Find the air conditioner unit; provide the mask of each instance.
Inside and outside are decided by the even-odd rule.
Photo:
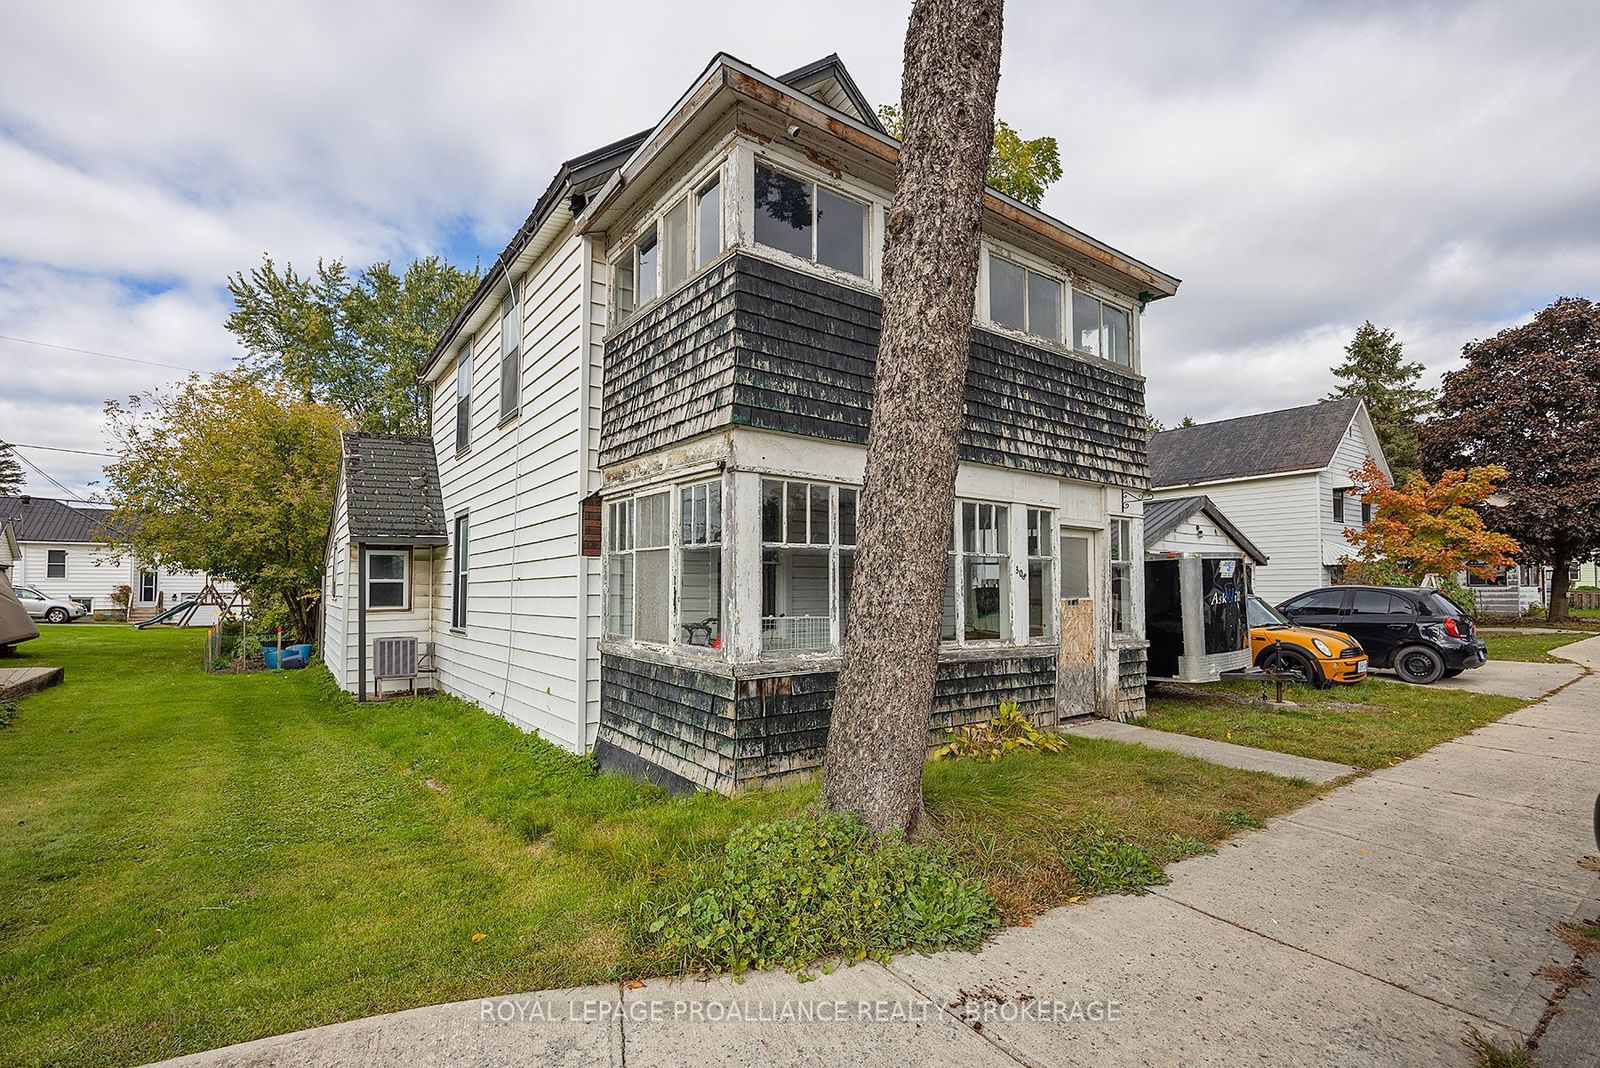
[[[386,680],[405,680],[411,692],[415,693],[418,661],[418,640],[413,637],[374,638],[373,645],[375,696],[382,696],[382,683]]]

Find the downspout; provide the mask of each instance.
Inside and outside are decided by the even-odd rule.
[[[364,543],[357,541],[356,545],[357,559],[358,639],[358,702],[365,702],[367,698],[367,649],[366,645],[367,623],[367,604],[365,594],[365,583],[366,571]]]

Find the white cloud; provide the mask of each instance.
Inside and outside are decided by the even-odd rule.
[[[472,2],[450,5],[295,2],[241,7],[170,2],[7,5],[7,54],[0,66],[0,333],[208,368],[230,360],[221,278],[271,252],[281,261],[343,256],[352,264],[444,251],[457,257],[494,256],[563,159],[652,124],[719,48],[775,73],[838,50],[873,102],[896,98],[906,5],[826,2],[788,19],[733,1],[692,5]],[[1311,401],[1326,391],[1344,339],[1366,317],[1395,329],[1435,376],[1461,348],[1566,292],[1595,292],[1600,259],[1600,140],[1587,136],[1587,104],[1600,94],[1600,71],[1588,48],[1600,19],[1588,3],[1113,5],[1010,3],[999,112],[1023,132],[1056,134],[1067,172],[1044,206],[1076,226],[1186,280],[1177,298],[1152,305],[1143,325],[1151,407],[1163,419],[1206,418]],[[98,449],[100,400],[150,385],[169,372],[0,342],[0,437]],[[93,460],[56,453],[45,466],[60,477],[92,478]]]

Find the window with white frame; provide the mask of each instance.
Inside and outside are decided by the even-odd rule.
[[[456,516],[454,522],[454,552],[452,575],[451,627],[462,631],[467,627],[468,611],[469,548],[469,513],[463,512]]]
[[[833,191],[809,179],[799,178],[759,161],[754,168],[755,240],[760,244],[860,277],[865,277],[868,218],[868,205]]]
[[[56,579],[66,577],[67,560],[67,550],[58,550],[52,549],[47,551],[46,563],[47,569],[47,578]]]
[[[848,569],[852,567],[855,532],[856,489],[795,480],[763,479],[761,485],[762,589],[761,632],[763,653],[771,655],[829,651],[837,646],[836,620],[842,620],[848,595]],[[849,538],[849,560],[839,561],[842,536]],[[841,508],[850,517],[843,531],[833,520]]]
[[[627,499],[611,502],[607,507],[605,538],[606,572],[606,599],[605,630],[606,636],[629,639],[633,637],[634,589],[633,546],[634,500]]]
[[[1078,290],[1072,290],[1072,345],[1079,350],[1131,368],[1130,318],[1128,311]]]
[[[366,556],[366,602],[368,607],[375,610],[404,610],[410,608],[410,550],[388,550],[368,549]]]
[[[1091,536],[1086,532],[1064,531],[1060,538],[1061,600],[1086,600],[1091,597],[1090,566]]]
[[[462,347],[458,356],[456,374],[455,425],[455,453],[460,454],[469,450],[471,442],[470,420],[471,416],[471,395],[473,372],[472,338],[468,338]]]
[[[642,226],[640,235],[612,264],[613,322],[620,322],[685,281],[693,271],[708,265],[723,249],[720,171],[691,191],[670,201],[660,214]]]
[[[958,500],[948,560],[946,589],[941,631],[942,640],[961,643],[1007,640],[1011,637],[1009,514],[1008,505]]]
[[[1055,615],[1054,573],[1054,527],[1052,513],[1048,510],[1029,508],[1026,513],[1028,632],[1028,638],[1045,638],[1053,635]]]
[[[679,488],[679,549],[678,642],[690,651],[721,649],[724,612],[722,577],[722,486],[720,480]]]
[[[1024,332],[1060,343],[1062,335],[1062,283],[1056,279],[991,254],[988,258],[988,319],[997,325]]]
[[[502,302],[500,322],[500,423],[508,421],[519,411],[520,391],[520,324],[517,310],[519,306],[516,290],[514,285]]]
[[[1124,518],[1112,518],[1109,528],[1110,596],[1111,628],[1114,634],[1124,636],[1131,633],[1134,623],[1132,611],[1133,583],[1133,566],[1131,539],[1132,520]]]
[[[608,636],[661,645],[669,644],[672,623],[671,570],[671,492],[665,488],[608,505],[606,544],[606,632]]]

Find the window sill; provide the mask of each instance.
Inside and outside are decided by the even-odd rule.
[[[412,611],[411,606],[386,606],[382,607],[367,605],[363,606],[368,613],[403,613]]]
[[[511,424],[517,421],[520,415],[520,407],[506,415],[503,415],[497,424],[497,429],[502,429]]]

